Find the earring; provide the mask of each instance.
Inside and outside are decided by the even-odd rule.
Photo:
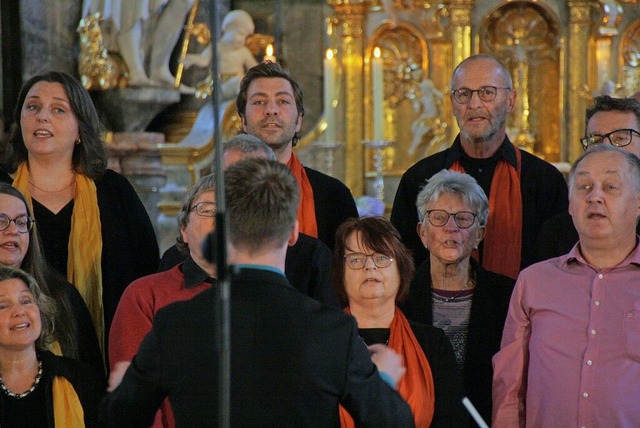
[[[81,139],[79,138],[78,137],[75,141],[76,146],[77,145],[81,143]]]

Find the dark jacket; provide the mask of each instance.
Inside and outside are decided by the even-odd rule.
[[[340,307],[339,303],[332,288],[330,280],[331,258],[332,254],[329,248],[319,239],[300,233],[296,244],[287,248],[285,264],[285,274],[290,284],[299,291],[323,303],[333,306]],[[184,261],[186,257],[174,245],[165,251],[160,262],[160,271],[167,270]]]
[[[358,217],[357,207],[350,191],[342,182],[337,179],[307,167],[304,167],[314,193],[314,200],[316,217],[316,221],[318,229],[318,238],[326,244],[332,252],[334,248],[335,236],[337,229],[346,219]]]
[[[361,426],[413,426],[412,414],[404,400],[381,379],[358,332],[355,320],[338,309],[325,306],[293,289],[282,275],[271,271],[247,268],[233,274],[231,281],[231,354],[230,358],[231,408],[230,421],[233,426],[269,426],[322,427],[339,426],[338,403],[342,403]],[[215,328],[218,312],[215,289],[208,289],[188,301],[175,303],[160,310],[155,318],[153,329],[146,337],[119,387],[103,401],[101,416],[108,425],[120,428],[148,424],[163,398],[168,395],[178,426],[217,427],[218,378]]]
[[[492,401],[491,403],[493,370],[492,365],[492,357],[499,349],[509,304],[515,281],[508,277],[484,270],[475,260],[471,258],[470,263],[476,275],[476,286],[473,294],[466,348],[466,355],[463,373],[465,388],[469,398],[486,421],[491,421]],[[433,312],[431,288],[430,262],[428,258],[417,270],[415,277],[412,282],[409,296],[401,306],[408,319],[429,325],[433,325]]]
[[[441,170],[450,168],[456,161],[460,161],[468,174],[475,178],[488,197],[490,197],[491,180],[495,166],[500,159],[504,159],[512,164],[516,163],[516,153],[507,137],[494,157],[480,160],[471,158],[464,153],[458,136],[450,148],[421,160],[406,171],[402,177],[396,194],[390,220],[399,231],[405,244],[413,253],[417,266],[429,256],[416,231],[418,220],[416,198],[428,179]],[[554,166],[532,154],[521,150],[521,158],[522,162],[520,179],[522,200],[522,225],[521,270],[537,261],[535,245],[538,233],[543,223],[554,215],[567,209],[568,205],[568,190],[563,175]]]
[[[445,428],[466,427],[469,423],[469,417],[461,402],[464,395],[464,387],[462,374],[457,365],[453,349],[442,329],[428,325],[410,321],[410,325],[415,336],[424,351],[432,372],[435,391],[435,412],[430,428]]]

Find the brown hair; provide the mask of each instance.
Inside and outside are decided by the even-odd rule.
[[[26,161],[28,157],[28,152],[23,139],[21,125],[21,115],[24,102],[29,91],[35,84],[41,81],[58,83],[62,85],[69,99],[70,106],[77,120],[80,139],[80,143],[75,145],[72,157],[72,165],[75,172],[83,174],[92,179],[97,179],[105,172],[107,164],[106,152],[100,136],[101,126],[98,114],[88,92],[77,79],[66,73],[53,71],[30,78],[22,87],[18,99],[14,113],[14,126],[8,143],[4,144],[0,156],[0,166],[9,173],[15,172],[19,164]]]
[[[413,258],[411,253],[402,242],[399,232],[385,217],[365,217],[348,219],[337,229],[332,262],[331,278],[335,293],[342,306],[348,306],[348,300],[344,282],[345,272],[345,263],[344,259],[347,239],[354,233],[359,232],[360,245],[368,248],[377,253],[387,255],[393,258],[397,264],[398,271],[400,276],[400,283],[395,302],[400,302],[407,296],[415,270]]]
[[[259,78],[281,78],[285,79],[291,84],[294,94],[294,98],[299,117],[304,117],[303,93],[301,87],[298,82],[293,79],[288,72],[281,68],[279,64],[268,61],[259,64],[249,69],[243,78],[240,85],[240,90],[237,97],[236,102],[237,111],[243,122],[245,121],[245,117],[247,102],[247,94],[248,88],[252,81]],[[292,146],[295,147],[300,137],[297,131],[292,140]]]

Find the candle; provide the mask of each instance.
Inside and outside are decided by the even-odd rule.
[[[373,140],[384,140],[384,81],[383,60],[381,57],[381,52],[379,46],[374,49],[371,68],[372,70],[372,94],[373,116]]]
[[[335,112],[334,105],[336,77],[337,64],[332,49],[327,49],[324,61],[324,114],[326,122],[325,137],[325,141],[331,142],[335,142]]]
[[[272,44],[268,44],[265,50],[265,55],[263,59],[263,62],[270,61],[274,63],[277,62],[274,53],[274,49]]]

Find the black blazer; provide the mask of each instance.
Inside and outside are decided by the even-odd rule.
[[[400,396],[381,379],[358,332],[355,320],[338,309],[325,306],[292,288],[283,276],[271,271],[246,268],[233,273],[231,283],[231,422],[233,426],[271,426],[320,427],[339,426],[338,403],[342,403],[361,426],[413,426],[413,417],[408,406]],[[218,312],[215,303],[215,289],[208,289],[188,301],[175,303],[160,310],[156,316],[152,330],[145,338],[118,388],[103,400],[102,420],[115,427],[140,426],[151,423],[154,413],[166,395],[170,400],[177,426],[217,426],[218,379],[215,328]]]
[[[296,244],[287,248],[285,264],[285,274],[290,284],[299,291],[325,304],[337,307],[340,305],[332,287],[330,278],[331,260],[332,255],[330,249],[319,239],[300,233]],[[159,271],[168,270],[185,260],[186,256],[179,251],[175,244],[164,252],[161,259]]]
[[[337,179],[307,167],[304,168],[313,190],[316,219],[318,230],[318,238],[322,241],[333,251],[335,239],[335,234],[338,227],[346,220],[350,218],[356,218],[359,216],[355,202],[350,191],[342,182]]]
[[[464,388],[462,374],[457,365],[453,349],[443,330],[432,326],[410,321],[411,328],[425,354],[431,368],[435,391],[435,407],[434,416],[430,428],[452,428],[469,426],[469,416],[461,401],[464,395]]]
[[[499,349],[511,295],[515,284],[514,280],[505,276],[483,269],[475,260],[471,258],[470,263],[476,274],[476,286],[473,294],[467,341],[465,364],[463,371],[465,389],[470,400],[487,422],[491,421],[492,401],[492,379],[493,375],[492,358]],[[430,259],[427,259],[418,269],[411,285],[409,296],[401,306],[408,319],[429,325],[433,325],[433,312],[431,290]]]

